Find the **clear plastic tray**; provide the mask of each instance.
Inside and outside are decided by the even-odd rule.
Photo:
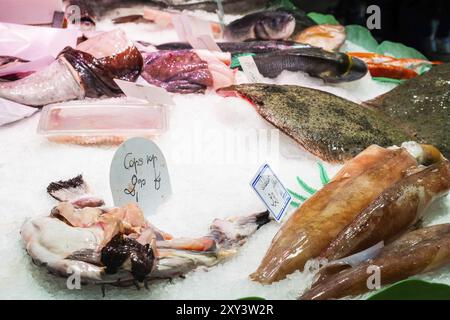
[[[38,134],[46,136],[49,140],[62,143],[89,144],[119,144],[128,138],[138,136],[147,137],[151,137],[159,135],[165,132],[168,128],[167,117],[167,106],[156,105],[152,105],[142,101],[115,99],[111,99],[104,101],[78,101],[48,105],[43,108],[37,130]]]

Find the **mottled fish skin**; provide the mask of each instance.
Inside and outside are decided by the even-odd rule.
[[[317,257],[346,226],[377,197],[386,189],[403,178],[406,170],[410,167],[417,164],[416,160],[403,148],[392,150],[373,145],[348,162],[344,166],[331,181],[306,201],[300,208],[296,210],[282,226],[273,239],[271,245],[257,270],[250,276],[253,280],[263,283],[270,283],[283,279],[289,274],[297,270],[303,270],[304,264],[309,260]]]
[[[406,81],[389,92],[374,99],[366,102],[366,104],[384,112],[396,122],[409,128],[415,132],[419,141],[434,145],[443,153],[445,157],[450,158],[450,63],[432,67],[430,71],[413,79]]]
[[[336,238],[320,256],[330,261],[339,259],[364,250],[382,241],[388,242],[409,228],[422,218],[432,201],[448,193],[450,186],[450,170],[448,161],[444,160],[408,176],[386,190],[350,223]]]
[[[224,38],[228,41],[242,41],[254,39],[265,40],[277,40],[288,39],[295,29],[295,19],[293,15],[289,13],[280,11],[264,11],[262,12],[257,12],[249,14],[239,19],[233,21],[226,26],[224,32]]]
[[[300,71],[307,72],[310,76],[320,78],[327,82],[334,83],[352,81],[362,78],[368,71],[366,64],[360,60],[349,56],[343,53],[339,53],[329,52],[317,47],[304,47],[300,48],[288,49],[281,51],[275,51],[262,54],[258,54],[253,57],[260,73],[265,77],[274,78],[278,76],[282,71],[287,70],[295,72]]]
[[[431,271],[446,265],[450,262],[450,224],[441,224],[420,229],[407,233],[389,245],[383,248],[378,256],[354,267],[348,268],[317,283],[308,291],[299,298],[305,300],[315,300],[336,299],[348,296],[362,294],[369,291],[367,285],[368,277],[374,274],[368,271],[370,266],[375,266],[379,268],[381,284],[384,285],[396,282],[407,278],[414,275]]]
[[[313,89],[292,85],[250,84],[243,84],[220,89],[218,94],[227,95],[236,93],[252,102],[259,113],[268,121],[292,138],[308,151],[326,161],[336,163],[342,162],[350,159],[372,144],[383,146],[400,145],[402,142],[412,140],[412,136],[378,112],[341,98],[329,93]]]

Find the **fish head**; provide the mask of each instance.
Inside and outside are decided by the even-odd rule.
[[[261,18],[258,22],[255,27],[255,32],[258,38],[264,39],[268,39],[277,40],[286,39],[290,37],[294,31],[295,27],[295,19],[293,15],[289,13],[285,12],[273,11],[274,12],[269,12]]]

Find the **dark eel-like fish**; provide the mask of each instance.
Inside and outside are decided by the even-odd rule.
[[[345,269],[314,284],[311,289],[306,292],[299,298],[303,300],[315,300],[336,299],[348,296],[362,294],[369,291],[367,283],[369,277],[373,275],[374,266],[379,270],[381,285],[384,285],[399,281],[415,275],[428,272],[437,269],[446,265],[450,262],[450,224],[440,224],[416,230],[405,234],[395,241],[383,248],[381,252],[374,258],[368,260],[356,266]]]
[[[299,47],[309,47],[308,45],[304,45],[293,41],[285,40],[261,40],[257,41],[229,42],[222,42],[216,43],[222,51],[232,53],[230,54],[235,55],[245,53],[254,53],[256,54],[288,49]],[[185,42],[173,42],[169,43],[166,43],[154,46],[159,50],[173,50],[188,49],[192,49],[192,47],[189,43]]]
[[[63,50],[55,61],[47,67],[20,80],[0,83],[0,97],[31,106],[38,106],[75,99],[82,99],[86,97],[117,96],[122,92],[112,79],[116,78],[129,81],[135,81],[141,72],[143,65],[143,59],[139,51],[130,43],[126,39],[122,31],[112,31],[92,38],[80,44],[85,51],[68,47]],[[112,47],[111,43],[116,43]]]
[[[370,109],[323,91],[291,85],[251,84],[243,84],[220,89],[218,93],[227,96],[231,95],[243,97],[252,103],[257,111],[268,121],[298,142],[305,149],[315,155],[329,162],[340,162],[350,159],[372,144],[383,146],[400,145],[402,142],[412,140],[412,135],[378,111]]]
[[[254,59],[259,71],[264,77],[275,78],[284,70],[295,71],[302,71],[307,73],[311,76],[320,78],[327,82],[334,83],[352,81],[362,78],[368,71],[366,64],[360,60],[349,56],[343,53],[329,52],[317,47],[310,47],[307,46],[299,48],[289,49],[281,51],[274,51],[255,55]]]
[[[418,140],[435,145],[448,159],[450,156],[450,63],[432,67],[430,71],[415,78],[409,80],[398,86],[385,94],[366,102],[367,105],[385,113],[399,125],[402,125],[415,133]]]

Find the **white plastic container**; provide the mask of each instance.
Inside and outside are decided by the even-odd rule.
[[[50,140],[56,142],[89,145],[116,145],[131,137],[152,137],[157,136],[165,132],[168,128],[167,117],[167,106],[157,105],[152,105],[143,101],[128,100],[122,99],[107,99],[109,100],[78,101],[48,105],[43,108],[37,130],[38,134],[44,135]]]

